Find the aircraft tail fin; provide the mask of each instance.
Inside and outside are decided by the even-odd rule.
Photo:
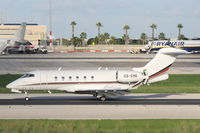
[[[132,70],[143,72],[147,77],[148,75],[148,79],[152,79],[162,75],[166,73],[165,72],[169,70],[170,66],[174,63],[175,60],[178,55],[186,54],[190,53],[184,50],[173,48],[163,48],[161,49],[160,49],[154,58],[150,61],[143,67],[139,68],[135,68]]]
[[[164,49],[160,49],[159,51],[153,59],[143,67],[143,70],[146,71],[149,78],[150,79],[161,75],[167,71],[168,71],[170,67],[174,62],[177,56],[179,55],[186,54],[190,53],[184,50],[173,48],[162,48]]]
[[[16,32],[15,34],[15,38],[14,39],[19,42],[23,42],[24,40],[26,28],[26,24],[27,23],[23,22],[20,27]]]

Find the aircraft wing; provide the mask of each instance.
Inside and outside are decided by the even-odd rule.
[[[73,85],[75,86],[71,86],[69,90],[69,87],[65,88],[67,87],[62,87],[58,90],[69,92],[81,94],[93,94],[91,95],[95,94],[102,95],[106,96],[111,97],[121,96],[126,94],[130,92],[126,89],[123,89],[116,86],[98,86],[94,85],[96,86],[93,85],[89,87],[87,86],[89,85]],[[90,88],[92,89],[87,89]]]
[[[129,91],[127,90],[87,90],[83,91],[75,91],[75,93],[82,94],[94,94],[98,93],[98,95],[103,95],[109,97],[115,97],[125,95],[129,93]]]

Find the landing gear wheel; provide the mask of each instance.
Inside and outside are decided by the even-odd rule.
[[[97,93],[94,93],[93,96],[96,97],[97,97]]]
[[[101,96],[99,99],[101,100],[99,101],[105,101],[106,99],[106,97],[105,96]]]
[[[30,100],[29,97],[25,97],[25,101],[29,101]]]

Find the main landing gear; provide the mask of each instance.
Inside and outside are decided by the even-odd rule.
[[[98,99],[101,101],[105,101],[106,99],[106,97],[104,96],[102,96]]]
[[[104,95],[99,95],[96,93],[92,95],[98,99],[98,100],[102,101],[106,101],[106,96]]]

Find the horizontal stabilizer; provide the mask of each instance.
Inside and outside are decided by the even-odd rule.
[[[149,80],[148,83],[153,83],[161,81],[166,80],[170,77],[169,76],[168,74],[164,74],[164,75],[159,76],[155,78]]]

